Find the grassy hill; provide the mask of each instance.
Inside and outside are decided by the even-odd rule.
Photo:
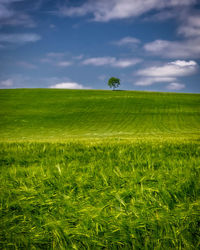
[[[86,90],[63,90],[41,89],[16,89],[14,90],[0,90],[0,122],[1,140],[43,140],[47,141],[51,140],[62,141],[71,137],[84,138],[94,138],[111,137],[115,138],[162,137],[189,137],[199,135],[200,129],[200,95],[196,94],[156,93],[128,91],[108,91]]]
[[[196,94],[153,93],[145,92],[123,91],[71,90],[36,89],[18,89],[16,90],[0,90],[0,222],[0,249],[115,249],[199,249],[200,245],[200,135],[200,95]]]

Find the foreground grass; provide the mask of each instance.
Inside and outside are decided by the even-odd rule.
[[[200,144],[197,140],[192,142],[128,142],[122,142],[114,143],[106,141],[99,143],[68,143],[64,144],[56,143],[1,143],[0,148],[0,157],[1,161],[0,176],[1,205],[0,244],[1,249],[120,249],[198,249],[200,244]]]

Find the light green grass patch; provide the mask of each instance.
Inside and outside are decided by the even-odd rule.
[[[196,94],[155,93],[126,91],[108,91],[86,90],[70,90],[36,89],[18,89],[14,90],[0,90],[0,103],[1,107],[0,114],[0,121],[1,141],[67,141],[68,139],[115,138],[159,138],[194,138],[199,137],[200,127],[200,95]]]

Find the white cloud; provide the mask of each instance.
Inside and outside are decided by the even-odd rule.
[[[158,39],[148,43],[144,45],[144,49],[148,52],[154,55],[156,55],[167,58],[176,58],[178,57],[182,59],[185,58],[200,58],[200,12],[197,10],[180,10],[179,13],[173,11],[172,13],[176,13],[174,17],[178,18],[178,20],[179,26],[177,30],[177,34],[182,36],[185,37],[184,39],[173,41],[164,40]]]
[[[91,1],[93,0],[88,0],[79,6],[62,6],[59,11],[59,14],[66,16],[83,16],[89,14],[93,14],[93,20],[97,21],[104,22],[116,19],[121,19],[133,17],[136,17],[153,10],[161,10],[167,8],[172,8],[178,6],[191,5],[197,2],[197,0],[167,0],[169,1],[163,0],[119,0],[99,0]]]
[[[140,40],[136,38],[132,37],[125,37],[123,38],[118,41],[112,42],[115,44],[119,46],[124,46],[128,45],[130,46],[134,45],[134,46],[140,43]]]
[[[3,26],[18,26],[31,27],[35,27],[35,23],[29,15],[21,11],[14,9],[14,5],[12,5],[16,2],[19,2],[23,0],[1,0],[0,3],[0,27]]]
[[[137,73],[138,75],[154,77],[178,77],[190,75],[196,72],[198,66],[196,62],[191,60],[192,61],[186,61],[178,60],[168,63],[167,63],[161,66],[155,66],[143,69],[138,71]]]
[[[152,54],[168,58],[178,58],[176,57],[183,58],[200,58],[200,37],[196,37],[196,38],[180,41],[174,41],[160,40],[156,40],[152,42],[145,44],[144,49]]]
[[[0,81],[0,86],[3,87],[9,87],[13,86],[13,80],[12,79],[8,79],[6,80]]]
[[[196,15],[192,15],[194,16],[189,16],[186,18],[187,19],[182,21],[182,25],[180,26],[178,30],[178,34],[180,34],[186,37],[199,37],[200,35],[200,18],[199,14],[198,16]]]
[[[22,44],[30,42],[35,42],[41,39],[41,38],[38,34],[30,33],[17,33],[13,34],[0,34],[0,42],[3,43],[11,43]]]
[[[182,34],[187,37],[191,37],[200,36],[200,27],[186,26],[181,26],[178,31],[179,34]]]
[[[106,65],[110,65],[114,63],[116,59],[113,57],[97,57],[93,58],[85,59],[82,63],[82,64],[87,65],[101,66]]]
[[[59,83],[54,85],[49,86],[49,88],[64,89],[88,89],[88,87],[84,87],[84,86],[78,83],[74,82],[61,82],[63,83]]]
[[[197,65],[197,63],[196,62],[192,60],[188,61],[181,60],[178,60],[171,62],[168,64],[177,66],[182,67],[196,67]]]
[[[117,67],[124,68],[128,67],[133,66],[141,62],[143,60],[139,59],[118,59],[120,60],[116,60],[116,61],[113,65],[113,67]]]
[[[141,59],[131,59],[127,58],[123,59],[117,59],[114,57],[97,57],[93,58],[86,59],[81,63],[84,65],[102,66],[109,65],[107,66],[115,67],[124,68],[132,66],[141,62]]]
[[[152,15],[148,16],[144,18],[144,21],[164,21],[169,19],[176,18],[177,16],[177,9],[173,9],[175,10],[164,10]]]
[[[169,82],[171,87],[172,88],[176,86],[178,89],[178,85],[175,85],[174,84],[178,77],[188,76],[193,74],[197,72],[198,66],[198,64],[194,61],[188,61],[179,60],[164,64],[160,66],[154,66],[139,70],[136,74],[142,77],[135,83],[135,85],[140,86],[149,86],[156,83],[165,83]],[[179,85],[179,87],[183,87],[183,85]]]
[[[174,82],[176,83],[170,83],[169,86],[168,84],[166,88],[170,90],[180,90],[186,87],[184,86],[186,85],[178,83]]]
[[[35,22],[33,21],[29,15],[22,13],[16,13],[14,14],[10,17],[9,18],[5,18],[2,20],[0,20],[0,26],[22,26],[30,28],[32,28],[36,26]]]
[[[83,59],[84,55],[82,54],[81,54],[77,56],[73,56],[73,59],[78,60],[79,60]]]
[[[135,83],[135,85],[140,86],[149,86],[155,83],[160,83],[171,82],[176,80],[176,78],[170,77],[144,77],[140,79]]]
[[[61,61],[57,63],[58,66],[63,67],[67,67],[73,64],[71,63],[73,62],[65,61]]]

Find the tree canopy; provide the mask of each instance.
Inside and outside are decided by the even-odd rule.
[[[111,88],[113,88],[113,90],[118,87],[119,87],[120,83],[120,79],[113,77],[111,77],[108,81],[108,86]]]

